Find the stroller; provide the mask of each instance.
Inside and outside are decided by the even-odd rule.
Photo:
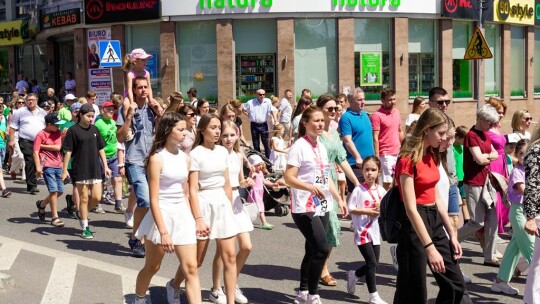
[[[289,214],[290,196],[290,191],[288,187],[269,188],[265,186],[263,199],[266,212],[273,209],[277,216],[285,216]],[[248,157],[252,155],[257,155],[261,157],[265,164],[270,174],[265,175],[265,179],[274,182],[283,177],[283,173],[277,172],[273,172],[272,168],[273,164],[271,162],[265,155],[242,142],[240,146],[244,149],[244,154]],[[247,202],[248,191],[247,189],[240,192],[240,196]],[[249,176],[249,168],[244,165],[244,175]]]

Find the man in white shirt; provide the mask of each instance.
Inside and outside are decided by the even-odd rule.
[[[290,89],[286,89],[284,93],[284,98],[280,101],[278,109],[279,110],[277,115],[278,117],[279,123],[283,124],[285,128],[285,134],[289,134],[291,125],[293,95],[292,91]]]
[[[191,87],[187,92],[187,93],[189,100],[189,105],[190,105],[195,108],[197,108],[198,99],[197,98],[197,89],[193,87]]]
[[[33,144],[37,135],[45,126],[44,116],[48,113],[38,107],[37,108],[38,96],[34,92],[26,95],[26,107],[22,107],[15,111],[9,126],[9,135],[10,139],[9,143],[9,147],[13,149],[15,144],[14,137],[15,131],[19,131],[19,147],[24,156],[27,190],[31,195],[40,191],[37,189],[36,170],[33,155]]]
[[[268,126],[266,121],[267,115],[271,114],[272,105],[270,99],[265,98],[265,89],[259,89],[256,91],[257,97],[249,101],[244,104],[244,111],[246,111],[250,121],[251,132],[254,149],[260,152],[260,142],[261,140],[264,147],[264,152],[267,158],[270,156],[270,149],[268,139]]]

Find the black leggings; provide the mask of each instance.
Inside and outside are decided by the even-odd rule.
[[[374,245],[370,242],[362,245],[358,245],[360,252],[364,258],[366,264],[359,268],[355,271],[355,275],[359,278],[365,275],[366,277],[366,282],[368,289],[369,293],[373,293],[377,291],[376,284],[376,269],[378,265],[380,253],[380,245]]]
[[[324,264],[329,254],[330,248],[327,239],[328,217],[328,212],[323,216],[314,216],[313,212],[308,213],[293,213],[292,218],[300,231],[306,239],[305,246],[305,254],[301,266],[300,290],[304,291],[308,290],[310,295],[314,295],[318,294],[318,282],[320,278]]]

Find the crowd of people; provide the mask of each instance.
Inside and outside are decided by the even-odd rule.
[[[351,217],[354,240],[365,262],[364,266],[347,272],[347,291],[354,295],[358,278],[365,277],[370,303],[386,304],[377,290],[376,277],[382,239],[379,230],[380,203],[387,191],[397,184],[403,202],[398,243],[390,248],[397,274],[394,303],[427,303],[426,263],[441,288],[435,303],[467,303],[470,299],[465,285],[472,282],[467,275],[467,265],[459,262],[463,252],[459,243],[472,236],[478,237],[484,256],[484,265],[499,268],[491,287],[492,292],[517,294],[518,290],[509,284],[513,274],[528,271],[524,300],[528,304],[540,303],[540,242],[537,238],[540,221],[540,126],[530,135],[532,117],[527,110],[516,111],[512,117],[512,132],[505,135],[500,124],[508,108],[502,100],[492,97],[476,111],[476,123],[472,127],[456,126],[447,111],[451,104],[450,94],[442,87],[431,88],[427,101],[418,96],[406,120],[402,123],[394,89],[381,90],[381,107],[373,113],[364,111],[365,93],[359,88],[337,95],[323,94],[313,101],[310,90],[304,89],[297,103],[291,90],[286,90],[282,99],[267,95],[264,89],[257,90],[255,98],[244,103],[233,99],[215,110],[206,99],[197,99],[197,89],[190,88],[185,99],[181,92],[173,92],[165,99],[154,97],[145,65],[150,55],[137,48],[126,58],[126,91],[122,94],[111,93],[110,100],[97,106],[95,92],[89,91],[85,97],[76,97],[74,90],[58,100],[52,89],[47,90],[47,99],[39,104],[40,96],[35,93],[14,94],[8,107],[1,99],[0,136],[0,159],[13,179],[21,172],[29,194],[38,195],[37,178],[43,178],[49,193],[35,203],[39,219],[55,227],[65,226],[59,215],[59,197],[64,194],[64,181],[73,183],[72,193],[66,196],[68,214],[80,220],[82,239],[94,239],[88,216],[89,212],[104,213],[102,204],[108,187],[113,188],[108,199],[114,203],[114,211],[124,214],[126,225],[133,229],[128,244],[134,257],[145,257],[145,263],[137,277],[134,303],[146,303],[145,294],[166,253],[175,253],[180,263],[176,275],[166,285],[168,303],[179,303],[183,283],[189,303],[202,303],[198,269],[203,263],[210,240],[216,240],[217,247],[212,266],[212,285],[209,298],[214,303],[249,303],[236,281],[252,249],[250,234],[254,226],[246,204],[257,206],[261,229],[270,230],[274,227],[265,219],[264,188],[290,188],[292,219],[305,239],[305,254],[300,266],[300,282],[294,298],[294,303],[323,303],[317,291],[319,285],[336,286],[337,282],[327,269],[332,250],[340,245],[340,217]],[[241,115],[247,115],[254,150],[261,152],[248,156],[239,145],[245,142]],[[510,231],[512,236],[504,254],[498,251],[499,235]],[[127,206],[122,203],[124,175],[131,186]],[[283,179],[272,181],[264,179],[269,170],[283,173]],[[11,193],[0,174],[1,197],[9,197]],[[240,193],[241,188],[250,189],[245,200]],[[461,215],[465,225],[457,226]]]

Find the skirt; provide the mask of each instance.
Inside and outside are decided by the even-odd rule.
[[[530,264],[525,287],[523,300],[525,304],[540,304],[540,237],[535,237],[535,245],[532,259]],[[540,227],[540,216],[537,216],[535,219],[536,225]]]
[[[211,189],[199,191],[198,194],[199,206],[201,214],[205,222],[210,228],[210,232],[209,239],[220,239],[229,238],[235,236],[239,231],[237,223],[236,223],[231,203],[226,194],[223,188],[217,188],[215,189]]]
[[[248,212],[245,208],[240,196],[238,190],[233,190],[232,194],[234,203],[233,204],[233,208],[234,218],[238,227],[238,233],[246,233],[252,231],[254,228],[252,223],[251,218]]]
[[[196,224],[191,212],[190,206],[185,202],[177,203],[168,203],[160,202],[160,208],[163,222],[172,241],[173,245],[189,245],[196,244]],[[149,210],[144,217],[136,233],[136,237],[139,239],[145,238],[155,244],[161,244],[161,235],[155,223],[151,210]]]

